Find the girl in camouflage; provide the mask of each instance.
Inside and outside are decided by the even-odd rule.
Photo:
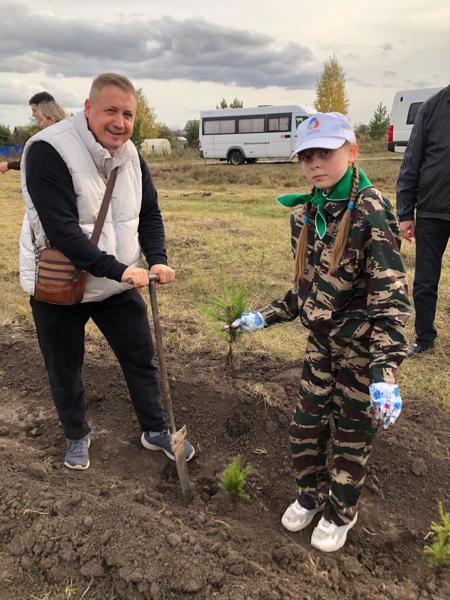
[[[294,153],[298,155],[306,179],[313,187],[311,194],[287,194],[276,199],[284,206],[298,207],[291,217],[292,245],[294,256],[294,285],[282,299],[276,300],[257,312],[244,314],[231,325],[248,332],[298,317],[310,331],[305,354],[298,401],[289,431],[298,492],[297,498],[282,515],[282,525],[292,532],[307,528],[317,513],[323,513],[312,534],[311,545],[325,552],[336,551],[344,545],[349,531],[357,521],[357,503],[364,481],[373,438],[380,424],[386,428],[395,422],[401,410],[401,399],[396,381],[397,369],[406,355],[405,324],[410,310],[405,273],[399,251],[400,231],[390,202],[375,189],[356,161],[358,150],[354,133],[347,119],[339,113],[317,113],[299,125]],[[327,446],[331,438],[332,470],[327,469]]]

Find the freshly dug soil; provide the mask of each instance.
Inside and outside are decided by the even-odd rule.
[[[295,401],[301,361],[294,368],[268,356],[250,354],[240,357],[235,378],[223,376],[223,358],[208,351],[191,355],[168,354],[167,358],[176,417],[180,426],[185,423],[198,455],[188,466],[196,498],[188,508],[182,505],[175,465],[159,452],[149,452],[140,445],[138,429],[119,367],[105,342],[88,337],[84,372],[88,402],[88,418],[92,426],[91,467],[85,472],[73,472],[62,466],[65,441],[49,395],[46,374],[32,328],[7,325],[0,333],[0,449],[1,471],[0,504],[0,600],[16,600],[68,598],[146,600],[180,599],[343,600],[447,600],[450,596],[449,570],[432,570],[425,562],[423,549],[431,521],[437,519],[437,503],[440,498],[448,510],[450,499],[450,416],[424,399],[407,399],[400,421],[388,432],[380,432],[372,454],[366,487],[361,500],[358,522],[341,552],[325,555],[309,547],[312,526],[299,534],[288,534],[279,523],[282,512],[295,497],[295,485],[291,470],[287,430]],[[251,501],[235,504],[217,490],[222,469],[238,454],[253,468],[246,487]]]

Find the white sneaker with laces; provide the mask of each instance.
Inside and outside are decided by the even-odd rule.
[[[297,532],[306,528],[312,521],[315,515],[323,510],[325,504],[323,504],[316,508],[311,510],[304,508],[297,500],[287,508],[281,520],[283,526],[288,530],[292,532]]]
[[[315,548],[324,552],[333,552],[338,550],[344,546],[349,530],[356,524],[358,514],[356,514],[352,521],[344,525],[339,526],[327,520],[322,516],[316,527],[313,531],[311,539],[311,545]]]

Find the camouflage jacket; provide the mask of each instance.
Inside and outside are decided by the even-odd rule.
[[[316,334],[342,338],[369,338],[371,359],[370,370],[370,383],[383,381],[394,383],[396,379],[396,370],[406,355],[405,325],[410,311],[405,271],[399,250],[401,238],[397,221],[390,202],[371,186],[358,194],[352,217],[352,224],[346,249],[335,274],[329,272],[331,255],[338,224],[347,204],[340,201],[328,201],[325,206],[327,217],[327,230],[322,240],[316,235],[313,222],[308,224],[308,239],[306,267],[304,279],[287,292],[284,298],[274,301],[260,311],[269,325],[279,322],[294,320],[299,315],[303,325]],[[291,215],[292,249],[294,256],[306,209],[303,204]]]

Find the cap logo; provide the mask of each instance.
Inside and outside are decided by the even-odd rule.
[[[308,129],[314,129],[318,127],[319,127],[320,123],[318,119],[316,117],[312,117],[309,121],[308,125]]]

